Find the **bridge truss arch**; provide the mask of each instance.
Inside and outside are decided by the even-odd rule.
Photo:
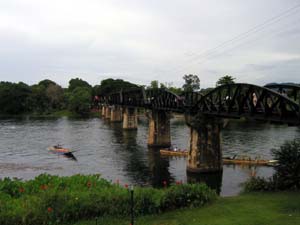
[[[225,118],[240,118],[242,117],[265,121],[285,123],[293,125],[300,125],[300,107],[298,103],[292,99],[279,93],[269,88],[250,84],[237,83],[235,84],[230,84],[217,87],[207,94],[203,96],[191,110],[191,114],[200,114]]]
[[[103,103],[110,105],[118,105],[132,107],[140,107],[148,109],[163,110],[167,111],[180,112],[184,112],[184,98],[175,94],[174,93],[162,88],[156,89],[151,89],[137,88],[135,89],[128,90],[112,93],[107,95],[103,97]]]

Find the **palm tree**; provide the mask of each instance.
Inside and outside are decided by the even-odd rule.
[[[234,80],[237,79],[233,77],[228,75],[226,75],[222,77],[216,82],[216,86],[219,86],[227,84],[231,84],[235,83]]]

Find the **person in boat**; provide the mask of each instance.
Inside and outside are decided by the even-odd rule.
[[[52,147],[56,148],[54,149],[61,149],[63,147],[59,144],[56,145]]]

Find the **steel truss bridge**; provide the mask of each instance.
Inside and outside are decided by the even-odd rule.
[[[257,120],[269,122],[285,123],[291,125],[300,125],[300,85],[284,84],[272,84],[264,86],[259,86],[251,84],[239,83],[220,86],[216,88],[204,95],[195,92],[185,93],[179,96],[165,89],[148,89],[140,88],[125,90],[115,93],[109,94],[105,96],[101,96],[101,103],[109,105],[116,105],[128,107],[135,107],[163,111],[182,113],[192,115],[201,115],[213,117],[228,118],[240,118],[242,117]]]

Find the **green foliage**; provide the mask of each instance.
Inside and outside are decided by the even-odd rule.
[[[185,84],[183,86],[183,90],[186,92],[191,92],[196,91],[200,89],[200,80],[198,76],[196,75],[191,74],[187,75],[184,75],[183,78],[185,82]]]
[[[150,87],[148,88],[154,89],[158,89],[159,88],[159,84],[158,80],[153,80],[152,82],[151,80]]]
[[[50,84],[46,89],[46,95],[49,100],[49,108],[53,109],[58,110],[63,108],[65,102],[64,99],[64,92],[62,88],[58,85],[54,84],[56,85]]]
[[[70,222],[85,218],[90,218],[107,215],[116,216],[128,216],[130,213],[130,190],[117,184],[113,184],[99,177],[99,175],[90,175],[86,176],[80,175],[76,175],[69,177],[61,177],[42,174],[33,180],[27,181],[13,180],[6,178],[0,181],[0,225],[9,225],[22,224],[26,225],[41,224],[60,224],[64,222]],[[200,206],[216,198],[216,194],[204,185],[194,185],[185,184],[173,186],[165,189],[143,188],[134,188],[134,209],[136,215],[141,215],[161,212],[166,210],[190,206]]]
[[[300,141],[298,140],[293,140],[295,141],[286,142],[279,148],[281,149],[276,149],[272,151],[275,160],[278,160],[278,164],[275,168],[275,176],[274,178],[276,181],[279,189],[296,189],[300,190]]]
[[[201,184],[180,185],[172,186],[167,190],[162,203],[163,207],[163,209],[167,210],[170,209],[175,209],[177,208],[191,206],[198,207],[203,205],[209,201],[216,198],[216,192],[210,189],[203,183]]]
[[[235,83],[234,80],[237,79],[233,77],[228,75],[226,75],[222,77],[216,82],[216,86],[219,86],[227,84],[231,84]]]
[[[28,108],[30,112],[35,112],[40,113],[47,112],[49,107],[49,100],[46,94],[46,87],[43,85],[34,85],[32,86],[31,87],[31,93],[27,100],[27,102]]]
[[[109,79],[102,80],[101,83],[100,87],[97,87],[95,95],[100,95],[98,96],[104,95],[115,92],[120,92],[118,91],[134,88],[140,87],[138,85],[125,81],[121,79],[113,79],[109,78]]]
[[[253,191],[259,191],[282,190],[286,190],[291,189],[300,190],[300,140],[295,140],[293,141],[287,141],[278,149],[273,150],[274,159],[278,161],[277,165],[275,167],[275,173],[272,177],[268,179],[257,177],[258,178],[253,177],[244,184],[244,189],[246,192]]]
[[[20,114],[25,112],[28,111],[28,107],[27,107],[26,103],[31,92],[29,86],[24,83],[20,82],[18,83],[4,82],[0,82],[0,113],[7,114]]]
[[[92,91],[92,89],[91,85],[87,82],[79,78],[74,78],[76,79],[71,79],[69,82],[69,86],[68,88],[70,92],[71,90],[71,92],[75,90],[75,89],[79,87],[89,89],[87,90]]]
[[[251,177],[248,181],[243,184],[244,188],[244,192],[261,191],[274,191],[275,189],[275,185],[272,178],[267,179],[262,177]]]
[[[288,192],[259,193],[254,193],[228,197],[220,197],[212,204],[205,207],[197,208],[192,208],[176,210],[170,212],[162,213],[158,215],[150,215],[138,217],[135,218],[135,224],[142,225],[223,225],[296,225],[300,224],[300,192]],[[98,224],[113,225],[130,225],[130,218],[119,218],[106,216],[108,217],[98,217]],[[89,219],[91,220],[78,222],[71,225],[95,225],[95,219]]]
[[[69,94],[68,99],[69,107],[71,111],[81,115],[84,116],[88,115],[90,111],[91,102],[92,98],[91,93],[89,89],[85,87],[77,87]]]
[[[51,85],[57,85],[54,81],[47,79],[43,80],[38,83],[38,86],[42,86],[46,89],[47,88]]]

